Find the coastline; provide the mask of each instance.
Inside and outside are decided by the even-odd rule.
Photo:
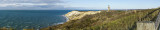
[[[63,24],[68,21],[69,21],[69,18],[67,16],[63,15],[60,15],[65,18],[66,21],[65,22],[61,22],[53,24],[47,27],[55,26],[56,25]]]
[[[61,24],[63,24],[69,20],[69,18],[67,16],[63,15],[60,16],[64,17],[66,21],[65,22],[61,22],[53,24],[53,26]]]
[[[65,17],[66,22],[70,20],[69,19],[67,16],[63,15],[61,16]]]
[[[65,18],[66,21],[64,22],[60,22],[53,25],[63,24],[69,20],[69,18],[64,15],[60,15]]]

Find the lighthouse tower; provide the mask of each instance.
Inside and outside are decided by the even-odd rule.
[[[108,5],[108,13],[110,10],[110,5]]]

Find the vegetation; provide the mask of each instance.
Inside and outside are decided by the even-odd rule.
[[[159,12],[159,10],[157,9],[148,9],[144,10],[134,10],[124,11],[118,10],[114,11],[114,10],[108,12],[106,11],[102,11],[102,12],[97,14],[91,15],[86,16],[81,19],[76,20],[72,20],[67,22],[63,24],[58,25],[46,28],[42,28],[41,30],[136,30],[136,22],[139,21],[154,21],[154,18],[155,20]]]
[[[75,20],[71,20],[63,24],[53,26],[45,28],[40,29],[43,30],[136,30],[136,22],[139,21],[154,21],[156,19],[159,12],[159,9],[147,9],[145,10],[131,10],[127,11],[117,10],[113,10],[108,12],[103,10],[102,12],[97,14],[84,16],[83,18]],[[1,28],[0,30],[7,30],[7,28]],[[35,30],[33,29],[22,29],[25,30]],[[10,30],[15,30],[11,28]],[[83,12],[82,10],[81,12]]]

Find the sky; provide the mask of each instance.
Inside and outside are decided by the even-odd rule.
[[[155,8],[160,7],[160,0],[0,0],[0,10],[98,10],[107,9],[108,5],[110,5],[111,9],[142,9]]]

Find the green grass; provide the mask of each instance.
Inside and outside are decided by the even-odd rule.
[[[76,20],[72,20],[63,24],[58,25],[46,28],[42,28],[41,30],[135,30],[136,24],[134,24],[138,21],[154,21],[154,18],[155,20],[158,14],[159,10],[153,11],[156,9],[147,9],[145,10],[137,10],[136,12],[133,10],[131,10],[126,13],[126,11],[122,11],[118,10],[114,11],[113,10],[109,12],[105,11],[103,11],[100,13],[92,15],[88,15],[84,17],[81,19]]]

